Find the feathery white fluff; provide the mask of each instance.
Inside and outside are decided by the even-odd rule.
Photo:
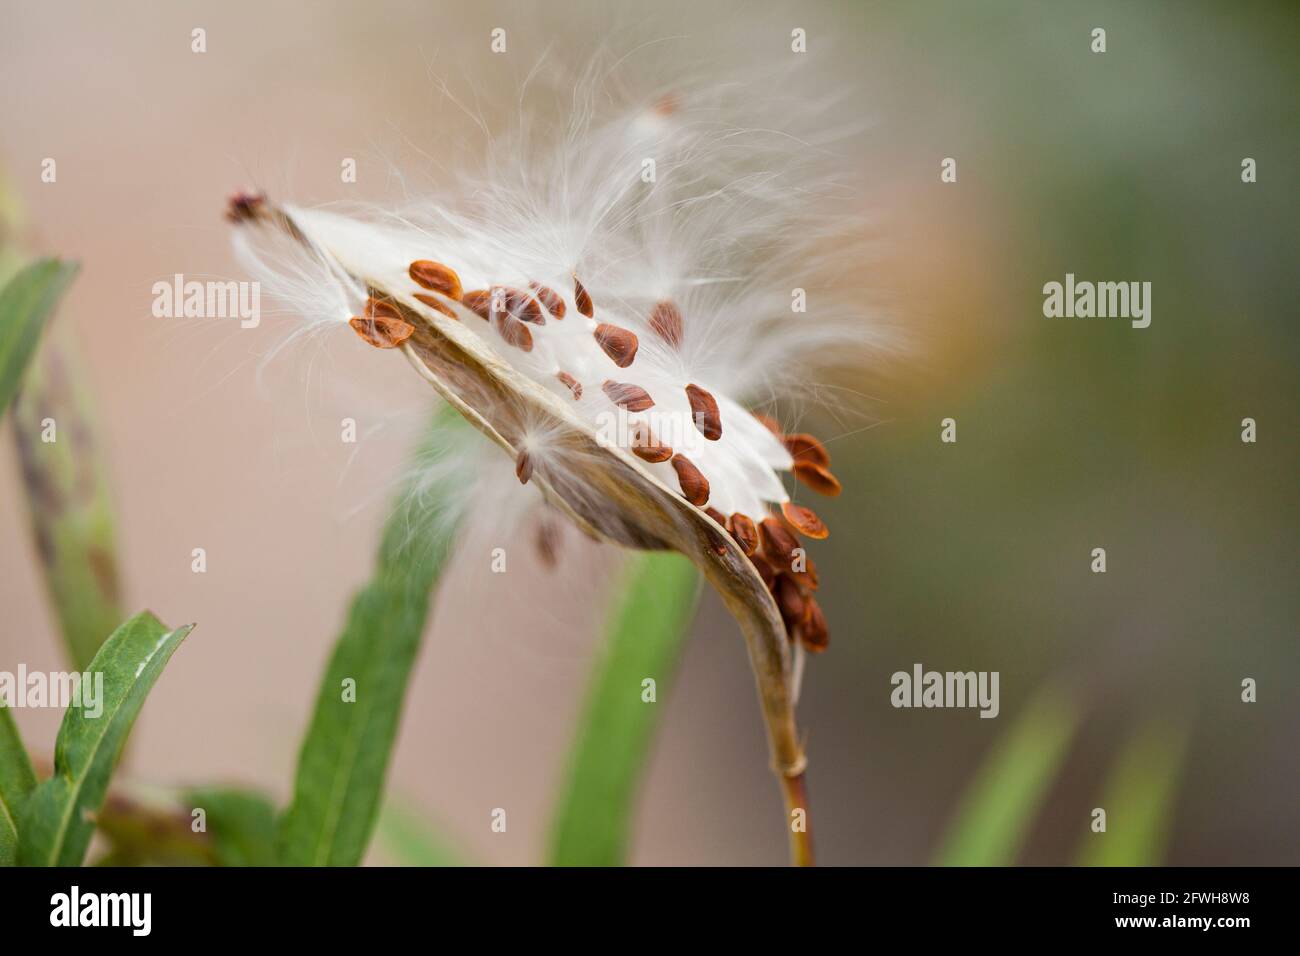
[[[726,81],[685,78],[640,96],[611,92],[609,74],[593,69],[573,87],[569,115],[561,121],[522,110],[518,130],[492,139],[481,172],[467,173],[444,194],[391,209],[284,207],[312,246],[270,252],[262,239],[239,232],[238,251],[271,293],[286,296],[313,325],[363,314],[365,289],[337,264],[385,288],[421,291],[407,273],[412,261],[433,260],[454,270],[464,290],[549,288],[563,300],[563,319],[541,309],[545,324],[526,324],[533,347],[525,351],[502,338],[501,329],[451,297],[440,300],[506,363],[565,400],[593,429],[626,448],[639,425],[695,465],[709,483],[708,506],[726,515],[740,512],[757,520],[789,498],[779,475],[793,466],[787,447],[744,408],[788,396],[813,380],[816,369],[889,344],[889,334],[850,296],[839,296],[834,276],[858,267],[851,196],[842,186],[852,162],[836,153],[825,94],[809,94],[793,69]],[[620,368],[593,335],[598,323],[634,332],[638,345],[631,365]],[[722,435],[711,441],[700,432],[686,386],[704,388],[718,404]],[[602,388],[606,381],[639,386],[655,401],[645,412],[617,408]],[[656,334],[651,317],[660,302],[673,302],[683,318],[680,343]],[[523,443],[554,475],[565,467],[540,430]],[[643,464],[670,489],[680,484],[672,462]],[[594,319],[580,313],[575,276],[594,301]],[[807,312],[792,311],[794,289],[806,289]],[[581,398],[558,377],[563,373],[581,385]]]

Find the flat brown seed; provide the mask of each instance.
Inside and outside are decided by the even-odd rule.
[[[824,446],[812,435],[805,433],[797,433],[782,436],[783,443],[796,462],[803,461],[819,465],[824,468],[830,467],[830,457]]]
[[[633,424],[630,436],[630,448],[636,456],[648,462],[657,463],[670,460],[674,454],[672,448],[657,441],[649,425],[643,422]]]
[[[694,384],[688,384],[685,389],[692,411],[692,419],[696,427],[706,439],[716,441],[721,437],[722,429],[718,404],[712,395],[704,389]]]
[[[839,496],[842,491],[842,485],[826,467],[810,461],[796,460],[793,467],[794,474],[804,485],[821,494],[831,497]]]
[[[401,319],[384,316],[377,316],[373,318],[352,317],[348,322],[356,333],[369,344],[377,348],[388,349],[400,347],[414,333],[414,326]]]
[[[493,290],[499,298],[493,304],[494,309],[501,308],[512,317],[518,320],[539,325],[545,324],[545,318],[539,303],[528,293],[518,289],[503,287]]]
[[[421,293],[414,293],[413,298],[440,313],[450,318],[458,320],[458,316],[451,308],[433,296]]]
[[[532,336],[526,325],[509,315],[501,313],[494,313],[493,326],[507,343],[525,352],[530,352],[534,346]]]
[[[730,532],[747,556],[753,555],[759,546],[760,542],[758,530],[751,518],[744,514],[737,512],[731,516],[729,527]]]
[[[607,379],[602,385],[602,390],[614,403],[632,412],[641,412],[653,407],[655,403],[649,394],[642,387],[628,383],[618,383]]]
[[[825,539],[829,533],[827,527],[811,509],[786,501],[781,505],[783,517],[795,529],[807,537],[814,539]]]
[[[760,535],[765,556],[776,565],[789,567],[796,550],[800,548],[798,540],[780,520],[770,515],[760,521]]]
[[[363,313],[364,318],[372,319],[380,316],[395,319],[402,319],[401,312],[395,305],[388,301],[379,299],[372,296],[366,302]]]
[[[677,454],[671,458],[671,463],[677,474],[683,497],[689,502],[697,507],[703,507],[707,502],[710,490],[708,481],[695,465],[683,455]]]
[[[798,586],[787,574],[782,573],[777,577],[775,596],[783,619],[789,627],[799,623],[803,620],[805,611],[805,602]]]
[[[550,314],[556,319],[563,319],[566,313],[566,304],[562,297],[553,289],[532,281],[530,285],[538,299]]]
[[[656,304],[652,310],[649,321],[652,328],[660,338],[675,348],[680,347],[683,333],[683,319],[680,311],[673,302],[665,300]]]
[[[811,597],[806,599],[806,612],[804,620],[799,629],[800,644],[808,651],[814,653],[821,653],[829,647],[829,632],[825,617],[817,601]]]
[[[727,529],[727,520],[726,516],[716,509],[712,507],[706,507],[702,509],[714,522]]]
[[[408,271],[411,279],[426,289],[438,292],[454,300],[460,300],[462,296],[462,285],[456,272],[442,263],[429,260],[418,260],[411,263]]]
[[[533,472],[533,465],[531,457],[527,450],[520,450],[517,456],[516,463],[516,475],[521,484],[526,484],[529,480]]]
[[[475,290],[464,293],[461,299],[462,303],[485,320],[489,319],[491,307],[492,294],[490,290]]]
[[[819,589],[819,578],[816,567],[811,557],[804,555],[804,570],[800,571],[792,570],[788,572],[798,582],[805,592],[812,592]]]
[[[589,318],[593,317],[594,313],[594,306],[591,298],[585,287],[575,274],[573,277],[575,285],[575,303],[576,307],[581,314]]]
[[[559,371],[557,375],[558,380],[566,386],[572,394],[575,401],[581,399],[583,390],[582,386],[574,376],[564,371]]]
[[[610,324],[599,324],[594,331],[595,339],[607,356],[620,368],[625,368],[632,364],[638,348],[638,337],[629,330]]]

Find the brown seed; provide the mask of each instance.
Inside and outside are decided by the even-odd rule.
[[[373,318],[352,317],[349,322],[354,331],[369,344],[377,348],[389,349],[401,346],[414,333],[414,326],[402,319],[385,316],[377,316]]]
[[[553,289],[533,281],[530,285],[538,299],[550,314],[556,319],[563,319],[566,313],[566,305],[564,299]]]
[[[265,213],[266,199],[265,194],[240,191],[232,194],[227,198],[226,217],[232,223],[241,223],[255,220]]]
[[[462,296],[462,285],[456,272],[442,263],[429,260],[418,260],[411,263],[408,271],[411,279],[426,289],[438,292],[454,300],[460,300]]]
[[[633,425],[630,437],[630,446],[632,451],[638,457],[648,462],[657,463],[669,460],[673,455],[672,448],[657,441],[649,425],[643,421]]]
[[[814,653],[821,653],[829,647],[829,633],[825,616],[816,600],[810,597],[806,601],[806,611],[804,620],[799,629],[800,644],[808,651]]]
[[[786,574],[782,573],[776,579],[775,597],[783,619],[789,628],[803,621],[805,610],[805,601],[797,583]]]
[[[632,364],[638,348],[638,337],[629,330],[610,324],[599,324],[594,331],[595,339],[607,356],[620,368],[625,368]]]
[[[571,392],[575,401],[581,399],[582,393],[582,386],[574,376],[564,371],[557,372],[557,377]]]
[[[392,303],[385,300],[381,300],[371,296],[366,302],[363,313],[364,317],[370,319],[381,317],[396,319],[402,319],[400,310]]]
[[[752,519],[742,513],[736,512],[730,518],[729,530],[747,556],[752,556],[760,545],[759,532]]]
[[[461,302],[485,320],[489,319],[491,307],[492,294],[490,290],[473,290],[463,294]]]
[[[641,412],[653,407],[655,403],[649,394],[642,388],[636,385],[628,383],[618,383],[607,379],[602,385],[602,390],[614,403],[632,412]]]
[[[526,484],[532,475],[533,471],[533,465],[531,457],[527,450],[521,449],[517,455],[516,464],[516,475],[521,484]]]
[[[501,313],[493,313],[493,326],[507,343],[526,352],[530,352],[533,347],[533,341],[531,333],[525,324],[507,314]]]
[[[703,507],[708,499],[710,490],[708,481],[695,465],[683,455],[675,454],[671,459],[671,463],[677,474],[683,497],[692,504],[698,507]]]
[[[539,303],[526,292],[521,290],[507,287],[496,287],[492,290],[493,296],[490,308],[493,312],[502,311],[517,320],[539,325],[546,323]]]
[[[811,462],[826,468],[830,466],[830,457],[824,446],[812,435],[805,433],[797,433],[782,436],[783,443],[793,458],[797,461]]]
[[[766,586],[770,590],[774,587],[776,575],[770,563],[758,554],[748,555],[750,561],[753,565]]]
[[[803,563],[805,568],[801,571],[792,570],[788,572],[800,585],[805,592],[811,592],[819,589],[819,577],[813,560],[805,554]]]
[[[842,485],[826,467],[810,461],[796,460],[793,467],[794,474],[804,485],[821,494],[831,497],[839,496],[842,491]]]
[[[697,385],[689,384],[685,389],[692,411],[692,419],[697,429],[709,440],[716,441],[721,437],[722,429],[718,404],[710,393]]]
[[[575,274],[573,277],[575,285],[575,303],[576,307],[581,314],[589,318],[594,315],[594,306],[591,298],[585,287]]]
[[[413,297],[425,305],[446,316],[458,320],[458,317],[454,311],[434,296],[421,293],[414,293]]]
[[[775,564],[788,567],[795,556],[794,552],[800,548],[798,540],[776,517],[769,515],[760,522],[760,534],[765,556]]]
[[[778,422],[774,418],[758,412],[750,412],[755,419],[779,439],[783,439],[783,433]]]
[[[716,509],[710,506],[702,509],[713,521],[724,528],[727,528],[727,520],[726,516]]]
[[[827,527],[811,509],[786,501],[781,505],[783,517],[795,529],[807,537],[814,539],[825,539],[829,533]]]
[[[652,310],[650,317],[651,328],[667,343],[675,348],[680,347],[682,339],[683,323],[681,312],[673,302],[665,300],[656,304]]]

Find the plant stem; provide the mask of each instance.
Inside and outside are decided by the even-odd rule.
[[[786,807],[786,824],[790,831],[790,856],[792,865],[803,867],[815,866],[815,862],[805,776],[802,772],[794,776],[780,776]],[[796,810],[802,810],[801,819],[796,820],[794,814]]]

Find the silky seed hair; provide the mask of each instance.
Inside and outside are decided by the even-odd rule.
[[[842,182],[853,166],[819,130],[826,96],[810,95],[786,69],[708,82],[682,70],[674,87],[616,96],[609,74],[594,65],[571,87],[571,111],[549,123],[522,110],[519,131],[492,138],[480,173],[468,173],[440,195],[394,208],[273,206],[255,192],[232,196],[227,215],[239,225],[277,223],[282,229],[239,229],[236,251],[272,292],[296,302],[310,323],[347,323],[363,341],[381,350],[401,347],[415,330],[374,288],[403,290],[427,308],[461,323],[512,369],[563,400],[599,437],[633,454],[641,468],[704,512],[738,543],[774,594],[792,639],[811,652],[825,649],[827,631],[800,539],[824,539],[829,530],[812,508],[791,500],[791,488],[835,496],[841,491],[824,446],[809,434],[787,434],[746,407],[799,397],[821,369],[893,346],[890,332],[869,313],[858,286],[833,279],[862,266],[855,219]],[[571,443],[560,442],[541,424],[525,431],[512,466],[517,483],[578,484]],[[791,306],[800,290],[811,302],[803,313]]]

